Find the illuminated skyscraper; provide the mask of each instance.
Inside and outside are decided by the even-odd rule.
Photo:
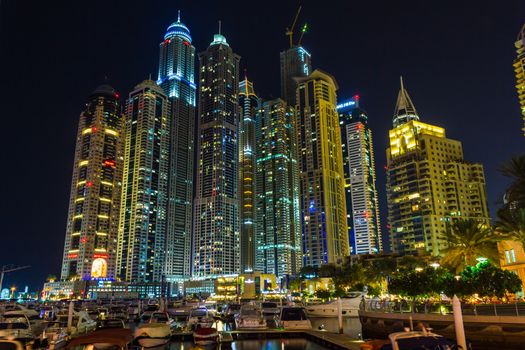
[[[303,245],[303,265],[318,266],[328,263],[341,263],[343,258],[349,254],[343,164],[341,144],[341,134],[338,115],[336,109],[336,92],[337,86],[334,78],[330,75],[319,70],[315,70],[312,74],[305,78],[298,79],[297,98],[298,148],[299,154],[301,206]]]
[[[346,194],[347,222],[349,229],[350,246],[352,254],[370,254],[382,251],[382,246],[377,193],[375,184],[376,180],[372,133],[368,125],[368,117],[366,112],[359,107],[359,96],[337,105],[341,126],[342,144]]]
[[[167,229],[166,242],[166,254],[165,273],[169,281],[177,280],[190,275],[191,271],[191,252],[193,188],[195,145],[194,145],[196,94],[196,85],[194,80],[195,60],[195,50],[189,30],[180,20],[180,12],[177,21],[169,26],[160,47],[159,71],[157,83],[162,87],[172,103],[169,122],[170,134],[170,146]]]
[[[524,126],[522,129],[525,135],[525,23],[521,30],[515,43],[516,50],[517,56],[513,64],[516,76],[517,82],[516,86],[518,94]]]
[[[122,141],[123,118],[121,114],[118,95],[110,85],[100,85],[89,97],[84,110],[81,114],[78,128],[68,217],[63,262],[61,276],[63,280],[72,279],[115,278],[116,246],[118,231],[120,192],[123,162],[121,151]]]
[[[240,191],[239,195],[241,200],[240,215],[241,224],[240,229],[241,261],[241,272],[253,271],[255,264],[255,172],[256,165],[255,162],[255,118],[260,102],[254,91],[253,84],[245,78],[239,85],[239,103],[241,112],[239,126],[239,137],[240,141],[239,154],[240,178]]]
[[[238,128],[239,110],[238,100],[239,92],[239,81],[238,74],[240,57],[234,53],[223,35],[215,34],[212,42],[206,51],[199,54],[199,113],[198,136],[198,167],[195,202],[195,216],[193,250],[193,276],[211,276],[240,273],[239,220],[239,198],[238,194],[239,172]]]
[[[446,246],[444,238],[448,223],[456,218],[472,218],[488,225],[490,221],[488,210],[483,165],[464,161],[461,142],[446,138],[444,128],[420,122],[418,114],[401,80],[401,86],[394,115],[394,128],[389,131],[390,146],[387,150],[387,185],[388,217],[391,248],[394,253],[413,254],[428,252],[437,257]]]
[[[264,102],[256,118],[257,158],[256,185],[256,270],[274,274],[281,278],[287,275],[295,275],[300,271],[302,258],[301,249],[301,237],[297,148],[296,121],[293,108],[287,106],[283,100],[277,99],[268,102]]]
[[[302,46],[294,46],[280,53],[280,66],[281,88],[281,96],[289,106],[296,106],[296,94],[297,82],[294,78],[307,77],[311,72],[311,56]]]
[[[117,265],[118,274],[124,281],[141,282],[161,282],[165,262],[169,151],[169,123],[170,103],[162,89],[151,80],[146,80],[140,84],[130,93],[126,108],[124,163],[118,244]]]

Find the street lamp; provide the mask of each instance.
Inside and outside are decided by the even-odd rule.
[[[12,286],[10,290],[11,290],[11,298],[14,298],[14,294],[16,290],[16,287],[14,286]]]
[[[440,265],[440,264],[436,262],[434,262],[429,265],[435,269],[436,269],[441,266]]]
[[[416,267],[415,270],[416,272],[420,272],[423,271],[423,268],[419,267]]]

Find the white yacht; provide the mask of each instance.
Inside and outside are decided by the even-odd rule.
[[[15,340],[20,341],[25,343],[33,340],[35,336],[31,327],[29,319],[23,314],[19,314],[17,315],[13,315],[9,317],[4,317],[0,325],[0,339]]]
[[[193,330],[199,327],[204,328],[210,328],[214,324],[214,320],[213,315],[206,307],[199,307],[192,309],[189,315],[187,323],[187,327],[189,330]]]
[[[243,305],[240,310],[239,314],[235,317],[235,323],[236,329],[243,330],[256,330],[267,329],[267,323],[260,309],[253,305]]]
[[[283,307],[280,315],[280,319],[279,323],[282,328],[286,330],[308,330],[312,329],[312,325],[310,321],[307,317],[302,307]]]
[[[360,306],[362,299],[366,294],[363,292],[350,292],[348,296],[341,298],[342,316],[345,317],[358,317],[359,306]],[[338,317],[338,301],[334,300],[329,302],[318,304],[305,306],[305,311],[309,317]]]

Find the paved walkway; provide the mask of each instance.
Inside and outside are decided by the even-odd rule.
[[[360,350],[360,345],[364,343],[363,341],[353,339],[349,336],[344,334],[333,333],[324,331],[313,331],[306,331],[303,333],[309,336],[309,337],[316,338],[318,342],[331,348],[345,349],[354,350]]]

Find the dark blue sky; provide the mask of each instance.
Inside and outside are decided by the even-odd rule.
[[[33,268],[7,276],[4,284],[39,288],[48,273],[59,274],[61,262],[78,116],[88,95],[107,76],[111,84],[124,96],[150,73],[156,78],[159,44],[168,25],[176,19],[178,9],[182,10],[182,21],[190,28],[197,51],[205,50],[217,28],[217,21],[222,19],[222,31],[235,52],[243,56],[241,61],[260,96],[266,98],[279,96],[279,52],[288,45],[284,32],[296,10],[299,1],[54,1],[32,1],[0,0],[0,79],[2,134],[2,192],[0,264],[30,264]],[[446,127],[448,137],[462,140],[466,159],[485,164],[490,207],[493,213],[506,186],[506,180],[497,173],[497,166],[513,155],[523,153],[525,140],[521,134],[521,121],[512,66],[516,35],[525,21],[525,0],[489,1],[457,1],[326,1],[304,1],[300,23],[308,22],[310,30],[303,39],[303,44],[312,54],[313,65],[333,74],[338,82],[340,99],[360,93],[362,107],[367,110],[374,133],[382,223],[386,225],[385,178],[384,173],[385,149],[401,75],[423,121]]]

